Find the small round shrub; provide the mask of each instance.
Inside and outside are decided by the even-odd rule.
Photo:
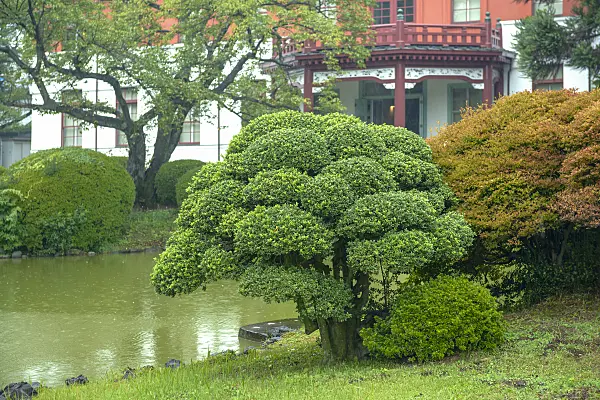
[[[158,203],[163,205],[172,206],[177,205],[176,185],[179,178],[192,169],[197,169],[205,164],[201,161],[197,160],[177,160],[163,164],[156,175],[155,183],[155,187]]]
[[[91,150],[76,148],[41,150],[12,165],[9,171],[11,188],[20,191],[24,197],[22,202],[24,231],[23,245],[31,253],[48,253],[65,252],[71,248],[97,251],[105,244],[119,238],[127,218],[132,209],[135,197],[135,187],[129,174],[108,156]]]
[[[199,166],[201,167],[195,168],[190,170],[184,174],[177,180],[176,187],[176,202],[179,207],[188,196],[187,189],[190,185],[194,177],[204,166]]]
[[[374,327],[364,329],[360,332],[365,345],[374,355],[389,358],[400,358],[407,357],[411,360],[423,361],[438,360],[453,354],[457,351],[486,350],[494,348],[504,341],[505,328],[502,314],[498,311],[496,302],[487,289],[462,277],[441,276],[424,284],[415,286],[400,293],[388,318],[384,320],[377,318]]]

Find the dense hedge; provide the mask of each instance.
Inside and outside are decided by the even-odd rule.
[[[155,184],[155,188],[157,199],[159,204],[173,206],[177,205],[176,185],[179,178],[192,169],[197,169],[205,164],[201,161],[197,160],[177,160],[163,164],[156,175]]]
[[[377,318],[374,328],[363,329],[361,333],[365,345],[374,355],[389,358],[401,358],[405,357],[421,362],[431,360],[439,360],[456,352],[483,349],[492,349],[503,342],[505,329],[502,315],[497,309],[496,302],[487,289],[464,278],[441,276],[422,285],[415,286],[402,292],[396,300],[389,317],[385,320]]]
[[[199,166],[201,167],[191,169],[187,172],[179,177],[176,184],[176,202],[179,207],[188,196],[187,190],[191,183],[194,177],[204,166]]]
[[[575,238],[581,230],[596,230],[600,225],[600,118],[600,90],[582,93],[565,90],[525,92],[502,98],[492,107],[468,111],[460,122],[449,126],[430,142],[436,162],[443,168],[446,180],[460,200],[460,209],[477,232],[479,241],[467,270],[498,281],[514,270],[514,264],[528,265],[532,273],[520,274],[529,278],[546,276],[542,269],[548,268],[553,271],[582,269],[574,264],[582,261],[580,256],[583,243]],[[587,235],[596,250],[584,252],[591,258],[583,262],[590,273],[600,277],[600,268],[597,261],[600,256],[600,242],[597,235]],[[546,296],[565,290],[563,285],[553,289],[545,282],[542,286],[547,289]],[[513,288],[532,289],[536,286],[530,280],[528,284],[512,285]],[[575,285],[568,290],[579,289]],[[565,283],[569,279],[558,279]]]
[[[49,253],[64,252],[72,248],[84,250],[98,250],[106,243],[116,239],[122,234],[124,224],[133,206],[135,194],[134,184],[129,174],[109,157],[91,150],[74,148],[48,150],[37,152],[12,165],[9,170],[9,186],[23,193],[23,221],[24,231],[22,244],[31,253]]]
[[[125,169],[127,169],[128,159],[128,157],[126,156],[111,156],[111,158]]]

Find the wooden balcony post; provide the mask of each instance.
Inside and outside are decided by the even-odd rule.
[[[485,25],[485,47],[490,48],[491,48],[492,40],[491,38],[492,34],[491,16],[490,11],[486,12]]]
[[[494,99],[493,90],[493,68],[491,64],[489,64],[484,67],[483,76],[484,82],[483,97],[482,99],[484,104],[491,108]]]
[[[405,66],[402,62],[395,65],[395,79],[394,102],[394,125],[400,127],[405,127],[405,102],[406,98],[405,91]]]
[[[404,13],[402,8],[398,8],[397,12],[396,31],[397,38],[396,43],[396,47],[399,48],[404,48],[405,44],[405,28]]]
[[[307,66],[305,66],[304,71],[304,84],[303,93],[305,101],[303,108],[304,112],[311,112],[314,106],[313,83],[313,71]]]

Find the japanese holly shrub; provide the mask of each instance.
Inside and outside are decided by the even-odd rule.
[[[21,192],[13,189],[2,189],[0,184],[0,253],[7,252],[21,246],[22,242],[23,227],[22,220],[22,209],[21,207],[23,199]]]
[[[132,210],[135,193],[132,179],[126,171],[109,157],[91,150],[76,148],[65,148],[40,151],[31,155],[12,165],[8,171],[10,187],[21,192],[23,196],[22,206],[24,231],[22,243],[27,251],[38,254],[42,253],[53,254],[57,252],[64,252],[71,248],[97,251],[105,244],[118,239],[121,234],[127,217]]]
[[[442,275],[423,284],[413,286],[401,292],[395,300],[389,316],[385,320],[377,317],[374,327],[363,329],[361,333],[365,345],[373,355],[388,358],[407,358],[419,361],[439,360],[458,351],[485,350],[493,349],[504,341],[505,328],[502,315],[497,309],[496,301],[487,289],[462,277],[458,278]]]
[[[369,126],[352,116],[333,114],[323,116],[288,111],[257,117],[235,136],[223,162],[205,165],[192,179],[187,197],[181,206],[176,229],[156,263],[151,279],[158,293],[172,296],[206,288],[207,283],[226,278],[238,280],[242,294],[274,302],[294,301],[308,331],[320,330],[324,349],[329,356],[340,359],[362,356],[359,332],[365,312],[375,304],[384,304],[370,286],[384,275],[385,285],[401,274],[413,273],[432,266],[447,267],[465,255],[473,235],[463,218],[447,206],[452,203],[451,193],[441,180],[441,174],[431,161],[427,144],[415,134],[402,128]]]
[[[187,190],[191,183],[193,178],[204,166],[199,166],[201,167],[194,168],[190,170],[178,178],[176,185],[176,202],[179,207],[188,196]]]
[[[197,160],[177,160],[163,164],[159,170],[156,176],[154,185],[158,202],[163,205],[173,206],[177,205],[176,185],[179,178],[190,170],[198,168],[205,164],[201,161]]]
[[[467,111],[460,122],[449,126],[430,142],[435,160],[443,169],[446,181],[460,200],[460,210],[479,236],[467,271],[502,283],[499,293],[519,296],[521,290],[536,289],[535,300],[566,291],[587,290],[586,281],[600,283],[600,270],[597,261],[600,256],[600,235],[594,233],[600,225],[600,118],[600,90],[580,93],[565,90],[525,92],[499,99],[493,107]],[[594,279],[571,280],[574,275]],[[553,288],[552,281],[561,282]],[[536,277],[544,280],[535,284]],[[566,276],[558,277],[561,270]]]

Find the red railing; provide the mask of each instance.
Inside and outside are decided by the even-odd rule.
[[[408,48],[412,46],[439,46],[443,47],[454,46],[475,47],[495,49],[502,48],[502,36],[501,27],[498,23],[497,28],[492,27],[491,21],[488,17],[484,24],[466,24],[462,25],[454,24],[449,25],[433,24],[423,24],[407,23],[401,19],[394,24],[376,25],[373,28],[375,32],[375,46],[380,47],[388,46],[392,48]],[[290,55],[300,52],[309,53],[317,50],[322,46],[318,44],[307,42],[302,46],[297,46],[291,41],[287,40],[280,47],[283,56]]]

